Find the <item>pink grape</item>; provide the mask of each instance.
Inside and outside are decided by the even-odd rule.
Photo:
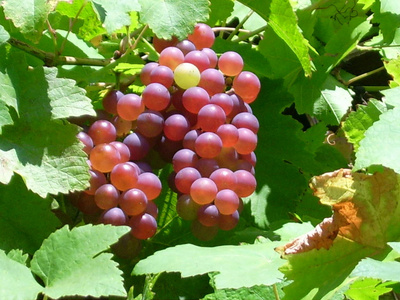
[[[131,155],[130,159],[133,160],[140,160],[144,158],[146,156],[150,149],[150,145],[149,143],[144,136],[137,132],[134,132],[130,134],[124,139],[123,143],[128,146]]]
[[[210,64],[209,68],[215,68],[217,65],[218,58],[215,52],[215,51],[210,48],[203,48],[201,51],[205,53],[208,57],[210,62]]]
[[[233,51],[229,51],[224,53],[223,53],[220,57],[218,61],[218,67],[220,71],[224,74],[228,76],[235,76],[239,74],[242,71],[244,63],[242,57],[237,53]]]
[[[178,191],[184,194],[189,194],[191,185],[193,184],[193,182],[202,177],[201,176],[200,172],[196,169],[191,167],[186,167],[177,172],[174,179],[175,186]]]
[[[104,143],[95,146],[90,153],[90,161],[94,169],[104,173],[110,172],[114,166],[121,162],[121,158],[119,153],[117,149],[110,144]]]
[[[190,188],[190,195],[193,200],[197,203],[201,205],[210,203],[214,200],[218,190],[216,185],[211,179],[202,177],[198,179],[193,182]]]
[[[125,191],[134,187],[135,187],[136,183],[137,183],[139,174],[136,168],[130,164],[125,162],[126,163],[121,163],[116,165],[112,170],[110,174],[110,180],[113,185],[119,190],[121,191]]]
[[[143,172],[145,173],[141,173],[138,177],[138,180],[136,184],[136,188],[142,190],[145,194],[148,200],[153,200],[157,198],[160,194],[162,189],[162,185],[160,180],[155,174],[148,172]]]
[[[117,104],[117,111],[119,116],[123,119],[128,121],[132,121],[136,120],[139,115],[144,111],[145,107],[143,100],[141,97],[135,94],[127,94],[120,98]]]
[[[232,124],[238,128],[246,128],[251,130],[252,131],[256,134],[257,134],[259,127],[259,123],[257,119],[252,113],[247,112],[243,112],[238,114],[232,119],[231,124]]]
[[[185,55],[184,60],[184,62],[190,63],[196,66],[200,72],[201,72],[210,67],[210,61],[207,54],[199,50],[194,50]]]
[[[105,224],[110,224],[115,226],[119,226],[124,225],[127,223],[127,218],[124,212],[118,207],[114,207],[108,210],[107,210],[102,214],[101,218],[101,222]]]
[[[219,106],[215,104],[207,104],[200,109],[198,113],[197,123],[198,127],[202,129],[203,131],[207,131],[216,132],[219,127],[223,124],[224,124],[226,120],[226,116],[224,110]]]
[[[223,125],[219,126],[216,132],[217,134],[221,139],[224,148],[225,147],[230,147],[234,146],[237,142],[239,137],[239,133],[237,127],[231,124],[221,124]]]
[[[92,138],[86,133],[82,131],[77,134],[77,138],[81,141],[84,146],[82,149],[85,153],[89,155],[90,152],[94,145],[93,144]]]
[[[154,70],[157,66],[158,68],[159,64],[155,62],[148,62],[142,69],[140,75],[140,79],[143,84],[143,85],[147,85],[151,83],[150,75],[153,69]]]
[[[160,53],[163,50],[168,47],[172,47],[176,45],[178,42],[178,41],[177,37],[173,36],[172,38],[168,40],[160,38],[156,36],[154,36],[153,39],[153,45],[156,51]]]
[[[218,210],[221,214],[226,215],[233,214],[239,207],[239,198],[237,194],[233,191],[230,189],[223,189],[218,192],[216,196],[214,201],[215,205],[218,209]]]
[[[235,94],[231,94],[230,96],[232,100],[233,104],[232,112],[227,116],[230,119],[234,118],[236,115],[242,112],[247,112],[247,109],[244,102],[243,101],[239,96]]]
[[[225,189],[232,189],[236,184],[236,177],[233,172],[229,169],[225,168],[220,168],[216,170],[208,177],[215,182],[219,191]]]
[[[237,94],[242,98],[244,102],[248,103],[252,103],[257,97],[261,87],[260,81],[257,76],[253,73],[248,71],[243,71],[234,78],[233,83],[233,89],[234,89],[236,94]]]
[[[182,103],[186,110],[190,111],[189,112],[197,114],[201,108],[210,103],[210,98],[206,90],[200,87],[194,86],[196,87],[191,87],[186,90],[183,94],[182,97]]]
[[[196,47],[196,48],[200,50],[204,48],[211,48],[214,43],[215,37],[214,33],[212,29],[209,25],[202,23],[197,23],[192,34],[188,35],[188,40],[190,40]]]
[[[165,66],[158,66],[152,70],[150,74],[150,82],[153,83],[159,83],[168,88],[172,86],[174,79],[174,74],[172,70],[169,67]]]
[[[161,51],[159,59],[159,64],[168,67],[173,71],[175,70],[177,66],[184,62],[184,56],[183,52],[179,49],[175,47],[167,47]]]
[[[115,126],[109,121],[105,120],[97,120],[89,127],[88,134],[90,136],[92,140],[94,145],[96,145],[104,143],[109,143],[115,140],[117,135],[116,132]]]
[[[123,143],[118,141],[114,141],[109,144],[113,146],[118,150],[118,151],[120,155],[121,159],[120,161],[123,162],[128,162],[130,158],[130,153],[129,148]]]
[[[241,197],[246,197],[251,195],[255,190],[257,184],[254,175],[253,175],[249,172],[245,170],[238,170],[234,172],[234,173],[237,183],[234,190],[240,198]]]
[[[257,145],[257,136],[254,132],[249,129],[245,128],[239,128],[238,130],[239,136],[238,140],[234,147],[239,154],[248,154],[252,152],[256,149]]]
[[[166,137],[171,140],[174,141],[181,141],[189,130],[190,130],[190,122],[182,114],[176,113],[168,117],[165,121],[163,130]]]
[[[191,229],[191,230],[194,236],[198,239],[204,241],[209,241],[213,239],[218,233],[218,226],[206,226],[202,225],[197,219],[193,221],[192,220]]]
[[[152,201],[148,201],[147,206],[145,212],[145,213],[149,214],[155,218],[153,219],[157,219],[158,217],[158,208],[156,204]]]
[[[90,177],[89,182],[90,186],[89,189],[85,190],[85,194],[86,193],[90,195],[94,195],[97,189],[101,186],[107,183],[107,180],[105,176],[102,172],[95,170],[89,170]]]
[[[233,214],[227,215],[220,214],[219,217],[218,224],[219,228],[225,231],[227,231],[231,230],[235,228],[239,221],[239,212],[237,211],[236,210]]]
[[[187,220],[195,220],[197,217],[197,213],[200,206],[200,205],[195,202],[191,199],[190,195],[186,194],[182,194],[177,200],[176,206],[176,210],[178,214],[182,219]]]
[[[127,190],[120,195],[119,204],[119,205],[124,212],[129,216],[134,216],[139,215],[145,212],[147,206],[148,200],[145,194],[141,190],[135,188]]]
[[[218,161],[217,163],[216,159],[210,158],[203,158],[199,159],[196,166],[202,177],[209,177],[212,173],[213,172],[219,168]]]
[[[208,205],[201,206],[198,211],[197,216],[198,221],[203,225],[209,227],[218,225],[219,216],[220,216],[219,212],[216,206],[212,204],[208,204]]]
[[[198,157],[195,152],[189,149],[181,149],[175,153],[172,159],[173,168],[175,172],[179,172],[182,169],[186,167],[195,167],[196,164],[198,160]]]
[[[164,136],[162,136],[160,141],[156,144],[156,150],[160,155],[161,158],[166,162],[171,162],[173,156],[176,152],[182,148],[182,141],[175,141],[171,140]]]
[[[170,94],[167,88],[163,85],[159,83],[149,83],[151,84],[147,85],[142,94],[142,99],[144,103],[145,106],[149,109],[157,111],[161,111],[166,109],[169,105],[170,103]]]
[[[213,158],[215,157],[221,152],[222,148],[222,142],[218,135],[214,133],[210,132],[205,132],[201,134],[200,134],[198,138],[196,139],[195,144],[195,150],[198,155],[203,158]]]
[[[164,118],[160,112],[151,110],[146,110],[146,111],[142,113],[138,116],[137,123],[137,129],[140,133],[146,137],[150,138],[158,136],[162,133],[164,124]]]
[[[98,207],[105,210],[109,209],[113,207],[116,207],[118,204],[119,193],[115,186],[111,184],[105,184],[101,186],[96,190],[94,199]]]
[[[128,226],[132,227],[131,228],[131,234],[135,237],[139,239],[143,240],[147,239],[151,237],[156,233],[157,227],[157,223],[154,217],[147,213],[145,213],[140,215],[131,217],[129,221],[128,222]]]
[[[183,147],[189,149],[193,151],[195,151],[195,142],[197,138],[200,134],[201,132],[198,130],[192,129],[194,130],[190,130],[184,137],[183,142]]]
[[[218,93],[223,93],[225,90],[225,80],[223,75],[219,70],[211,68],[204,70],[200,75],[200,80],[198,84],[198,86],[203,88],[208,92],[210,96],[212,96]]]
[[[232,112],[233,108],[233,101],[231,97],[228,94],[224,93],[219,93],[215,94],[211,97],[209,102],[212,104],[215,104],[221,107],[224,111],[226,115],[228,115]]]
[[[130,131],[132,128],[132,121],[129,121],[124,119],[117,115],[112,120],[112,122],[116,129],[117,137],[121,137],[127,135]]]
[[[185,55],[190,52],[196,50],[196,48],[194,44],[191,41],[187,40],[182,40],[175,46],[182,51],[184,55]]]
[[[123,96],[123,93],[121,91],[115,90],[110,90],[104,97],[102,101],[102,104],[105,111],[112,114],[117,114],[117,103],[119,99]]]

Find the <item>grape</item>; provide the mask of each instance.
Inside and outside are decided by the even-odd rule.
[[[202,23],[197,23],[192,34],[188,35],[188,40],[190,40],[196,47],[196,48],[200,50],[204,48],[211,48],[214,43],[215,37],[214,33],[212,29],[209,25]]]
[[[164,119],[161,113],[156,111],[150,110],[148,110],[139,115],[139,116],[137,120],[137,130],[143,135],[150,138],[158,136],[162,133],[164,124]]]
[[[231,124],[235,125],[238,128],[245,128],[249,129],[255,133],[256,134],[257,134],[259,127],[259,123],[256,117],[252,114],[248,112],[243,112],[238,114],[232,119]]]
[[[219,215],[220,215],[218,209],[215,205],[211,204],[207,204],[209,205],[204,205],[200,207],[197,214],[197,218],[198,220],[202,225],[210,227],[218,225]]]
[[[152,110],[159,111],[165,110],[169,105],[171,100],[170,99],[170,94],[167,88],[163,85],[159,83],[150,83],[144,90],[142,94],[142,98],[143,102],[147,108]]]
[[[117,137],[121,137],[127,135],[130,131],[132,128],[132,121],[129,121],[124,119],[119,116],[115,116],[112,120],[112,122],[116,129]]]
[[[177,88],[175,92],[174,90],[171,95],[171,103],[176,110],[179,111],[184,111],[185,109],[182,102],[182,97],[185,90]]]
[[[171,87],[173,83],[174,79],[174,74],[172,70],[169,67],[165,66],[158,66],[152,70],[150,74],[150,79],[151,83],[159,83],[163,85],[167,88]]]
[[[125,225],[127,222],[127,218],[124,212],[118,207],[113,207],[102,214],[100,221],[105,224],[109,224],[117,226]]]
[[[220,168],[216,170],[209,176],[210,179],[214,181],[217,186],[218,190],[220,191],[224,189],[232,189],[236,184],[236,178],[234,174],[230,169],[224,168]]]
[[[216,185],[211,179],[202,177],[203,178],[196,179],[192,184],[190,188],[190,195],[193,200],[197,203],[201,205],[210,203],[214,200],[218,190]]]
[[[132,164],[136,165],[137,168],[138,166],[139,174],[147,172],[152,172],[152,170],[151,166],[147,163],[142,161],[139,161],[135,163],[132,162]]]
[[[196,166],[200,173],[202,177],[209,177],[212,173],[213,172],[219,168],[218,162],[214,159],[210,158],[203,158],[199,159]]]
[[[131,156],[130,157],[131,160],[140,160],[144,158],[147,154],[149,152],[150,148],[149,142],[146,140],[144,136],[139,133],[133,133],[129,134],[123,141],[123,143],[127,145],[130,151]]]
[[[192,113],[193,113],[197,114],[201,108],[207,104],[209,104],[210,98],[207,92],[207,91],[200,87],[190,87],[183,93],[182,98],[182,103],[185,109]]]
[[[257,97],[261,87],[260,82],[258,78],[254,73],[247,71],[243,71],[234,78],[233,83],[233,89],[234,89],[236,94],[237,94],[242,98],[244,102],[248,103],[252,103]]]
[[[223,147],[220,154],[215,158],[215,159],[218,163],[220,167],[227,168],[232,170],[236,170],[237,163],[238,159],[238,154],[236,150],[232,147]]]
[[[218,128],[216,132],[217,134],[221,139],[224,148],[225,147],[230,147],[234,146],[237,142],[239,137],[239,133],[237,128],[234,125],[230,124],[224,124],[219,127]]]
[[[91,138],[93,142],[94,145],[96,145],[104,143],[109,143],[115,140],[116,138],[116,130],[113,124],[110,122],[106,120],[97,120],[89,127],[88,134]]]
[[[114,166],[121,162],[121,158],[119,153],[117,149],[110,144],[104,143],[95,146],[90,153],[89,159],[93,168],[94,169],[104,173],[110,172]]]
[[[171,140],[164,136],[162,136],[161,139],[156,146],[156,149],[160,155],[161,158],[166,162],[171,162],[173,156],[176,152],[182,148],[182,142],[180,141],[175,141]]]
[[[254,174],[254,168],[251,163],[242,159],[238,159],[233,169],[236,170],[245,170],[253,174]]]
[[[239,154],[249,154],[254,151],[257,145],[257,135],[249,129],[245,128],[239,128],[238,130],[239,136],[238,140],[234,147]]]
[[[245,170],[238,170],[234,172],[234,173],[237,183],[234,190],[240,198],[241,197],[245,197],[249,196],[255,191],[256,185],[256,180],[254,176],[249,172]]]
[[[239,213],[240,212],[236,211],[232,214],[228,215],[224,215],[220,214],[219,216],[218,225],[220,229],[227,231],[231,230],[237,226],[239,219]]]
[[[194,50],[185,55],[184,60],[185,63],[190,63],[196,66],[200,72],[200,73],[206,69],[208,69],[210,66],[210,61],[207,54],[199,50]]]
[[[135,238],[130,234],[129,233],[124,235],[119,239],[117,243],[116,243],[110,246],[114,254],[122,259],[131,260],[137,256],[140,252],[142,248],[142,245],[140,240]]]
[[[123,96],[123,93],[121,91],[115,90],[110,90],[104,97],[102,101],[102,104],[105,111],[111,114],[117,114],[117,103],[119,99]]]
[[[145,212],[147,206],[148,200],[145,194],[140,190],[135,188],[124,191],[120,196],[119,201],[119,205],[124,212],[129,216],[134,216],[139,215]]]
[[[97,189],[95,193],[94,199],[98,207],[105,210],[109,209],[118,205],[119,192],[118,191],[113,184],[104,184]]]
[[[243,154],[239,155],[240,158],[248,162],[253,166],[255,166],[257,161],[256,156],[254,152],[252,152],[248,154]]]
[[[107,180],[105,176],[102,172],[95,170],[89,170],[90,178],[89,182],[90,186],[89,189],[85,190],[85,194],[86,193],[90,195],[94,195],[97,189],[102,185],[107,183]]]
[[[170,116],[165,120],[164,127],[163,132],[164,130],[164,135],[169,139],[173,141],[181,141],[189,130],[190,130],[190,122],[182,114],[176,113]]]
[[[178,41],[177,37],[173,36],[170,40],[166,40],[155,36],[153,38],[153,46],[158,53],[159,51],[159,53],[166,48],[175,46],[178,42]]]
[[[198,158],[195,152],[189,149],[181,149],[175,153],[172,159],[173,168],[175,172],[179,172],[182,169],[186,167],[195,167],[196,164],[198,160]]]
[[[193,151],[195,151],[195,142],[197,138],[200,134],[201,133],[200,130],[197,130],[193,129],[195,130],[191,130],[184,136],[183,143],[183,147],[189,149]]]
[[[138,180],[136,184],[136,188],[139,189],[144,192],[148,200],[153,200],[157,198],[160,194],[162,189],[162,185],[160,180],[155,174],[148,172],[144,172],[138,176]]]
[[[242,57],[237,53],[233,51],[229,51],[224,53],[219,57],[218,63],[218,67],[220,71],[224,74],[228,76],[235,76],[239,74],[242,71],[244,63]]]
[[[198,155],[203,158],[213,158],[215,157],[221,152],[222,148],[222,142],[218,135],[214,133],[210,132],[205,132],[201,134],[200,134],[198,138],[196,139],[195,144],[195,150]]]
[[[185,89],[195,86],[199,83],[200,79],[200,72],[196,66],[190,63],[182,63],[178,65],[174,71],[174,78],[175,82],[180,88]]]
[[[217,65],[218,58],[215,52],[215,51],[210,48],[203,48],[201,51],[205,53],[208,57],[210,62],[210,64],[209,68],[215,68]]]
[[[175,47],[168,47],[161,51],[159,59],[159,64],[168,67],[173,71],[177,68],[177,66],[183,63],[184,61],[184,56],[183,52],[179,49]]]
[[[129,148],[123,143],[118,141],[114,141],[109,144],[113,146],[118,150],[118,151],[120,155],[121,159],[120,161],[123,162],[128,162],[130,158],[130,153]]]
[[[221,189],[217,194],[214,201],[215,205],[218,209],[218,210],[221,214],[226,215],[233,214],[239,207],[239,198],[235,192],[230,189]]]
[[[138,180],[138,176],[139,176],[137,169],[135,167],[128,163],[120,163],[115,166],[112,170],[110,174],[110,180],[113,185],[119,190],[121,191],[125,191],[129,189],[132,189],[136,184]]]
[[[87,215],[95,215],[100,214],[101,210],[96,204],[94,199],[94,195],[92,195],[85,193],[81,193],[78,198],[77,200],[77,204],[76,205],[81,212]]]
[[[182,51],[184,55],[185,55],[190,52],[196,50],[196,48],[194,44],[191,41],[187,40],[182,40],[175,46]]]
[[[135,237],[139,239],[143,240],[147,239],[151,237],[156,233],[157,227],[157,223],[154,217],[147,213],[145,213],[138,216],[131,217],[129,221],[128,222],[128,226],[132,227],[131,228],[131,234]]]
[[[194,220],[191,225],[191,229],[194,236],[200,240],[205,241],[209,241],[211,240],[217,235],[218,231],[218,226],[212,226],[210,227],[202,225],[198,220]]]
[[[232,112],[233,108],[233,101],[231,97],[228,94],[224,93],[219,93],[215,94],[211,97],[209,102],[212,104],[215,104],[221,107],[224,111],[226,115],[228,115]]]
[[[242,112],[247,112],[247,110],[245,104],[241,98],[237,95],[235,94],[231,94],[230,96],[232,100],[233,104],[233,108],[232,111],[227,117],[231,119],[235,117],[238,114]]]
[[[207,131],[216,132],[219,127],[223,124],[224,124],[226,120],[226,116],[224,110],[219,106],[215,104],[207,104],[199,110],[198,114],[197,123],[198,127],[200,127],[203,131]]]
[[[200,79],[198,83],[198,86],[203,88],[208,92],[210,96],[212,96],[218,93],[223,93],[225,89],[225,80],[223,75],[219,70],[211,68],[204,70],[200,75]]]
[[[90,152],[94,145],[93,146],[93,142],[90,136],[86,133],[82,131],[77,134],[77,138],[81,141],[84,146],[82,149],[85,153],[89,155]]]
[[[178,214],[182,219],[187,220],[195,220],[197,217],[197,213],[200,206],[200,205],[195,202],[191,199],[190,195],[186,194],[182,194],[177,200],[176,209]]]
[[[153,70],[159,66],[159,64],[155,62],[148,62],[142,69],[140,75],[140,79],[143,84],[143,85],[147,85],[151,83],[150,75]]]
[[[149,214],[155,218],[153,219],[157,219],[158,217],[158,208],[156,204],[152,201],[148,201],[147,206],[145,212],[145,213]]]
[[[185,194],[189,194],[191,185],[193,184],[193,182],[202,177],[201,176],[200,172],[196,169],[191,167],[186,167],[177,172],[174,179],[175,186],[177,190],[181,193]]]
[[[145,107],[144,102],[142,98],[135,94],[127,94],[122,97],[119,100],[117,104],[117,111],[119,116],[123,119],[128,121],[132,121],[136,120],[139,115],[144,111]]]

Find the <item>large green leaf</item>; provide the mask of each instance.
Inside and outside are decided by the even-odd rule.
[[[37,195],[27,190],[25,184],[19,176],[14,176],[10,183],[7,185],[0,184],[0,249],[8,251],[14,248],[19,248],[32,255],[40,246],[45,238],[58,227],[61,225],[56,216],[51,211],[51,200],[41,198]]]
[[[256,12],[267,21],[267,22],[277,34],[280,38],[284,40],[285,42],[295,54],[300,62],[307,76],[311,76],[311,64],[308,52],[308,42],[304,38],[298,26],[296,16],[290,3],[288,0],[264,0],[260,1],[248,0],[241,0],[241,2]]]
[[[217,24],[221,24],[226,21],[226,20],[231,14],[233,10],[234,4],[238,3],[231,0],[211,0],[210,10],[210,14],[209,18],[207,22],[210,26],[213,26]]]
[[[35,42],[39,40],[46,25],[45,23],[48,15],[52,8],[48,1],[44,0],[21,0],[15,1],[7,0],[2,3],[4,10],[5,17],[11,19],[15,26],[20,29],[21,33],[27,38]]]
[[[81,190],[87,187],[89,177],[85,153],[81,151],[82,146],[76,138],[78,127],[57,119],[88,114],[93,116],[94,112],[89,98],[84,95],[84,90],[75,86],[73,80],[56,78],[57,70],[53,68],[36,67],[32,70],[28,70],[23,54],[11,54],[7,63],[6,72],[2,74],[2,83],[6,88],[2,91],[8,104],[16,110],[18,116],[13,116],[13,125],[3,126],[2,131],[2,138],[0,142],[0,157],[6,172],[0,178],[3,183],[9,182],[13,171],[21,175],[24,179],[28,188],[44,197],[49,193],[56,194],[60,192],[66,193],[72,190]]]
[[[119,296],[126,296],[126,292],[124,288],[121,275],[122,273],[118,268],[117,263],[111,259],[112,253],[103,253],[124,234],[128,233],[131,228],[123,226],[99,225],[95,226],[87,225],[70,230],[66,226],[52,234],[43,243],[40,249],[35,253],[31,262],[31,271],[42,279],[45,285],[44,292],[48,297],[55,298],[74,295],[99,297],[112,295]]]
[[[148,25],[159,38],[169,39],[173,36],[183,39],[193,31],[194,25],[198,22],[204,22],[207,20],[209,12],[209,0],[195,0],[191,1],[179,0],[138,0],[141,6],[140,17],[141,22]]]
[[[0,299],[19,300],[27,300],[36,299],[38,294],[42,291],[43,287],[38,284],[29,269],[24,265],[6,256],[5,252],[0,250]]]
[[[374,12],[373,19],[374,22],[379,24],[381,30],[384,38],[384,42],[389,44],[393,41],[395,34],[396,29],[400,26],[400,5],[398,1],[394,0],[378,0],[372,7],[372,11]]]

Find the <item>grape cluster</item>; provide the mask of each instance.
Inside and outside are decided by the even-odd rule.
[[[181,218],[192,221],[193,234],[202,239],[211,239],[219,229],[230,230],[237,225],[242,205],[242,198],[251,195],[257,186],[254,171],[256,157],[254,151],[257,145],[258,120],[252,113],[250,105],[257,97],[260,90],[260,82],[256,75],[243,69],[243,59],[237,52],[229,51],[219,56],[211,49],[215,38],[213,31],[207,24],[196,24],[192,34],[182,41],[174,39],[167,41],[154,37],[153,45],[160,54],[159,62],[149,62],[141,70],[140,79],[145,87],[141,95],[133,94],[124,94],[119,91],[110,91],[103,99],[103,109],[114,117],[110,120],[96,120],[86,132],[81,132],[78,136],[85,146],[84,150],[88,153],[91,169],[91,184],[86,194],[93,195],[95,205],[104,211],[101,216],[101,223],[131,226],[133,236],[139,239],[146,239],[154,235],[156,228],[157,208],[152,201],[161,193],[161,182],[145,161],[156,153],[166,162],[172,163],[173,171],[170,176],[169,187],[178,194],[177,212]]]

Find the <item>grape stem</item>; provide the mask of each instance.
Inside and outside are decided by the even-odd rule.
[[[379,72],[385,70],[385,67],[383,66],[381,67],[376,69],[362,74],[356,76],[352,78],[346,82],[343,83],[347,86],[348,86],[355,82],[356,81],[363,79],[369,76]]]
[[[279,294],[278,291],[276,284],[273,284],[273,290],[275,297],[276,300],[280,300]]]
[[[247,39],[264,31],[267,27],[267,25],[266,25],[257,29],[239,37],[236,39],[232,41],[235,42],[239,42],[243,41]]]
[[[227,41],[233,40],[232,39],[239,31],[239,30],[244,24],[251,16],[254,12],[255,11],[251,10],[246,15],[239,23],[227,38]]]

